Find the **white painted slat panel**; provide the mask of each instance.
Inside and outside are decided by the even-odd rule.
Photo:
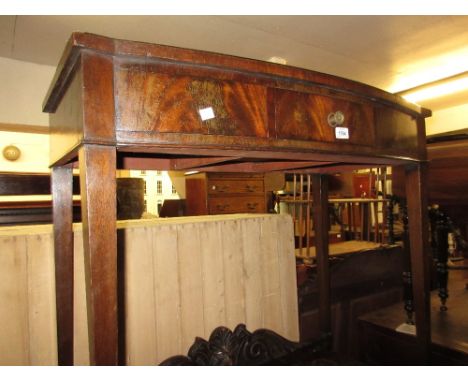
[[[0,270],[2,273],[0,280],[0,365],[28,365],[30,362],[29,347],[28,300],[27,259],[26,240],[26,236],[7,236],[5,237],[0,237]]]
[[[220,224],[206,223],[201,223],[199,228],[200,242],[203,270],[204,323],[205,334],[209,335],[215,328],[226,322],[226,314],[224,285],[224,272],[223,257],[221,249],[222,247],[222,234]]]
[[[278,258],[281,284],[280,288],[281,298],[281,311],[283,327],[282,335],[292,341],[299,341],[299,333],[297,289],[296,262],[295,257],[290,254],[294,252],[294,236],[292,218],[288,215],[281,215],[281,218],[276,219],[278,233]]]
[[[281,310],[280,279],[280,274],[278,260],[278,245],[277,241],[279,233],[277,229],[276,221],[276,217],[269,217],[261,220],[261,236],[260,241],[261,245],[260,254],[263,267],[262,275],[263,297],[263,306],[264,310],[263,319],[263,326],[276,332],[281,334],[283,328]]]
[[[225,301],[226,317],[225,326],[232,330],[240,323],[245,323],[245,305],[243,261],[243,245],[241,224],[238,219],[228,222],[220,222],[222,234],[222,246],[224,270]]]
[[[260,254],[261,244],[261,219],[246,219],[241,222],[242,226],[243,250],[244,276],[245,300],[245,323],[248,330],[253,331],[263,327],[263,316],[264,312],[263,299],[263,289],[262,280],[263,266]]]
[[[30,359],[30,365],[57,365],[57,339],[55,306],[56,308],[55,295],[55,275],[54,264],[53,241],[51,233],[42,235],[33,235],[27,236],[28,282],[29,310]]]
[[[173,225],[160,226],[152,227],[153,241],[154,277],[155,299],[157,348],[157,357],[159,362],[171,356],[178,354],[182,354],[181,341],[181,328],[180,295],[178,259],[177,234],[177,227]]]
[[[157,359],[156,330],[155,294],[154,287],[152,234],[152,230],[148,227],[136,228],[127,228],[125,238],[126,256],[125,267],[126,289],[126,353],[128,365],[148,365],[155,364]]]
[[[203,290],[202,262],[200,246],[199,224],[188,223],[177,225],[178,260],[180,276],[179,280],[180,286],[181,308],[181,325],[182,351],[187,352],[189,348],[193,343],[196,336],[205,337],[204,327]],[[171,288],[171,286],[166,287]]]
[[[207,338],[215,327],[222,325],[233,329],[238,323],[245,323],[250,331],[264,326],[292,339],[298,339],[296,282],[291,221],[282,216],[273,215],[231,215],[224,217],[200,217],[128,222],[119,222],[119,229],[125,229],[126,252],[125,256],[126,294],[127,356],[129,364],[156,364],[172,355],[186,353],[196,336]],[[0,351],[0,364],[48,364],[56,362],[56,340],[55,327],[55,310],[54,277],[51,227],[38,226],[26,228],[0,229],[0,298],[10,304],[0,304]],[[75,266],[74,359],[76,365],[88,365],[89,360],[82,234],[80,225],[74,225],[75,239]]]

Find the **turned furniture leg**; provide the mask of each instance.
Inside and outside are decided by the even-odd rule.
[[[428,246],[428,221],[427,198],[427,163],[421,163],[407,166],[406,171],[406,190],[408,213],[409,234],[413,288],[414,306],[416,326],[416,336],[421,352],[421,361],[425,363],[430,363],[431,328],[430,309],[430,295],[429,276],[430,254]]]
[[[447,218],[440,210],[438,210],[435,225],[436,250],[437,272],[437,282],[439,290],[438,295],[441,301],[440,311],[447,311],[446,303],[448,296],[448,290],[447,286],[448,282],[448,253],[449,247],[448,238],[449,230]]]
[[[56,303],[57,337],[58,365],[65,366],[73,365],[73,282],[74,278],[73,245],[73,233],[72,229],[73,217],[73,180],[72,167],[68,165],[66,166],[56,167],[52,168],[51,175],[51,189],[53,208],[54,255],[55,259]]]
[[[117,365],[118,361],[117,277],[117,243],[116,220],[116,149],[112,146],[106,146],[86,144],[79,150],[81,201],[82,211],[84,255],[88,326],[90,361],[92,365]]]
[[[312,186],[313,194],[313,216],[315,236],[318,287],[319,303],[319,325],[321,333],[327,338],[331,335],[331,317],[330,294],[329,252],[329,235],[328,231],[329,227],[328,198],[328,179],[326,175],[318,174],[314,174]]]
[[[391,245],[395,244],[394,229],[394,217],[393,212],[395,204],[395,200],[393,196],[389,198],[389,202],[387,206],[387,219],[388,239],[387,243]]]
[[[407,210],[406,201],[402,201],[400,205],[403,225],[403,235],[402,239],[403,243],[403,284],[404,304],[404,308],[406,312],[407,316],[406,323],[410,325],[415,325],[414,320],[413,313],[414,315],[413,292],[413,286],[411,268],[410,245],[409,241],[408,224],[408,214]]]
[[[446,303],[448,296],[448,290],[447,286],[448,282],[448,267],[447,263],[448,259],[448,230],[444,222],[442,221],[440,226],[437,231],[437,249],[438,253],[437,264],[437,271],[439,292],[438,295],[441,301],[440,311],[447,311]]]

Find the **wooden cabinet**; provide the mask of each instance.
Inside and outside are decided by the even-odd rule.
[[[186,192],[187,214],[192,215],[226,214],[233,213],[267,213],[266,198],[264,183],[264,174],[226,173],[200,173],[198,174],[190,175],[186,177]]]

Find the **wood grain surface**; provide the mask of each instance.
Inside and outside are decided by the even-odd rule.
[[[59,365],[65,365],[69,366],[73,365],[73,311],[74,285],[73,281],[74,267],[73,244],[73,233],[72,229],[73,219],[73,207],[72,203],[73,189],[73,175],[71,166],[64,166],[52,168],[51,187],[53,206],[55,277],[56,283],[56,299],[58,350],[58,361]]]
[[[154,73],[143,69],[137,70],[119,70],[116,74],[116,91],[117,107],[116,114],[118,130],[165,132],[178,132],[198,134],[247,136],[267,137],[266,118],[266,88],[262,86],[232,82],[185,76],[171,76],[161,73]],[[210,107],[213,109],[214,118],[203,121],[198,110]]]
[[[117,278],[116,188],[116,149],[110,146],[92,145],[85,145],[80,150],[79,154],[82,216],[83,226],[83,241],[84,249],[86,290],[90,355],[91,363],[98,365],[116,365],[118,357]]]

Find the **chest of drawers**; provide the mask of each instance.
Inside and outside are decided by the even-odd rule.
[[[218,214],[241,213],[267,213],[267,208],[266,197],[263,174],[225,173],[201,173],[197,174],[186,176],[186,193],[187,215],[205,215]]]

